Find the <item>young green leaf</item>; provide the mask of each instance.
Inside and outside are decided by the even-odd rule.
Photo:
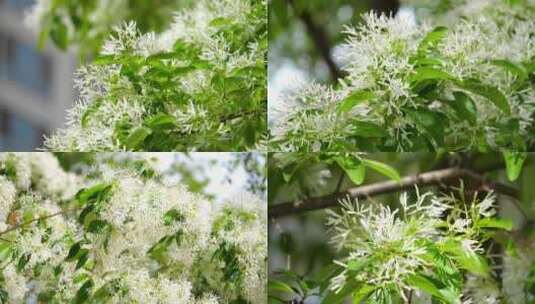
[[[80,288],[77,292],[74,299],[73,298],[72,304],[80,304],[87,303],[90,297],[91,289],[93,288],[94,284],[92,280],[87,280]]]
[[[524,66],[523,65],[512,62],[513,61],[502,59],[504,60],[491,60],[490,63],[496,66],[502,67],[503,68],[507,71],[513,75],[517,76],[520,81],[524,81],[525,80],[529,77],[528,72]]]
[[[520,175],[525,161],[527,157],[527,153],[523,152],[518,152],[504,151],[503,154],[506,166],[506,170],[507,176],[510,181],[516,181]]]
[[[115,55],[100,55],[93,60],[92,64],[99,65],[107,65],[115,63]]]
[[[270,279],[268,283],[268,289],[271,291],[281,292],[285,293],[289,293],[293,294],[295,292],[294,291],[291,286],[284,282],[279,280]]]
[[[461,304],[460,296],[446,289],[440,288],[436,286],[434,282],[423,275],[417,274],[413,274],[407,278],[406,283],[411,286],[415,288],[423,291],[449,304]]]
[[[477,275],[485,277],[489,276],[490,271],[490,267],[487,262],[485,258],[477,254],[473,253],[466,252],[466,251],[460,242],[451,240],[444,244],[441,244],[441,248],[442,250],[451,254],[454,256],[456,262],[458,262],[461,267]]]
[[[78,243],[73,244],[69,250],[68,254],[65,260],[66,261],[74,261],[78,255],[80,251],[81,247],[81,243],[80,242],[76,242]]]
[[[388,136],[388,134],[383,127],[371,122],[353,120],[351,123],[353,134],[356,136],[367,138],[383,138]]]
[[[89,188],[82,189],[76,194],[75,198],[79,206],[83,206],[87,204],[90,204],[106,200],[111,194],[112,184],[102,183],[101,184],[97,184]]]
[[[335,158],[337,163],[344,171],[351,180],[351,181],[357,185],[359,185],[363,183],[365,176],[365,171],[366,169],[364,165],[356,158],[340,156]]]
[[[479,221],[478,222],[478,226],[484,228],[492,228],[503,229],[509,231],[511,231],[513,227],[513,222],[509,219],[488,218],[485,218]]]
[[[353,304],[361,304],[366,302],[362,302],[376,289],[376,286],[370,285],[365,285],[359,288],[353,296]]]
[[[447,72],[440,70],[436,68],[424,66],[425,67],[420,67],[415,69],[416,73],[410,76],[409,79],[410,83],[415,84],[428,80],[454,80],[455,78]]]
[[[486,98],[490,101],[503,112],[508,115],[510,115],[511,111],[508,100],[498,88],[488,85],[484,84],[477,80],[471,79],[459,83],[461,87],[475,94],[482,96]]]
[[[424,52],[431,47],[432,47],[436,45],[446,37],[448,29],[446,27],[442,26],[437,26],[439,27],[436,27],[425,36],[420,43],[418,48],[418,52]]]
[[[372,99],[375,97],[374,93],[370,91],[365,90],[361,90],[351,94],[338,104],[338,111],[342,113],[348,112],[359,103]]]
[[[362,284],[353,280],[349,280],[351,281],[346,282],[345,286],[338,292],[333,291],[329,291],[321,303],[324,304],[338,304],[343,303],[344,300],[354,292],[359,289],[358,288]]]
[[[367,159],[362,159],[362,164],[367,167],[391,179],[400,182],[401,178],[398,172],[393,168],[383,163]]]
[[[7,260],[10,256],[11,254],[11,244],[0,240],[0,264]]]
[[[65,25],[60,17],[55,17],[53,20],[50,35],[51,38],[54,42],[61,50],[66,51],[68,46],[69,39],[68,34],[68,29],[66,25]]]
[[[477,121],[477,110],[476,105],[472,98],[467,94],[463,92],[459,91],[455,91],[453,94],[455,98],[454,100],[448,100],[447,102],[454,110],[458,116],[464,120],[468,121],[471,125],[475,125]]]
[[[155,130],[168,129],[173,128],[177,126],[176,118],[174,116],[167,114],[163,113],[159,113],[147,119],[146,119],[145,123],[150,129]]]
[[[419,109],[407,111],[408,115],[416,125],[419,128],[420,132],[429,134],[438,146],[441,147],[444,145],[444,132],[446,121],[447,121],[442,113],[436,112],[422,108]]]
[[[138,127],[130,133],[130,134],[126,139],[124,143],[125,147],[129,150],[134,150],[139,147],[140,147],[143,142],[152,132],[153,131],[148,128],[144,127]]]

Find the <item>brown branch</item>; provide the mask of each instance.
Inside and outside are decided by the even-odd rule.
[[[324,29],[315,22],[312,15],[308,11],[298,8],[294,0],[287,0],[295,12],[297,16],[304,24],[308,34],[315,46],[323,60],[326,64],[328,68],[332,78],[335,82],[344,76],[334,61],[332,57],[331,51],[331,47],[328,36]]]
[[[20,228],[22,227],[38,221],[47,219],[62,215],[69,212],[78,210],[78,208],[72,208],[74,209],[69,209],[65,210],[55,213],[41,217],[30,220],[19,224],[15,225],[12,227],[0,232],[0,235],[3,235]]]
[[[338,201],[343,198],[349,197],[355,199],[364,199],[378,195],[398,192],[411,189],[415,186],[425,186],[438,185],[464,178],[468,178],[480,184],[481,188],[495,191],[515,198],[520,197],[517,189],[508,185],[496,182],[487,181],[484,177],[470,170],[459,168],[447,168],[404,177],[399,182],[393,181],[380,182],[349,189],[345,191],[321,197],[308,198],[300,201],[277,204],[269,209],[269,217],[274,218],[320,209],[335,207],[339,205]]]

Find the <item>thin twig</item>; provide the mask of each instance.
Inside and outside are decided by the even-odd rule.
[[[307,32],[315,46],[320,55],[327,66],[329,70],[331,77],[334,82],[343,77],[343,74],[332,58],[331,47],[328,36],[324,29],[316,23],[311,14],[307,10],[301,9],[297,6],[294,0],[287,0],[295,12],[297,17],[304,23]]]
[[[341,187],[343,183],[343,181],[345,177],[345,173],[342,169],[340,172],[341,172],[339,179],[337,183],[337,185],[335,189],[335,192],[333,193],[338,193],[341,189]]]
[[[30,220],[16,225],[1,232],[0,231],[0,235],[3,235],[20,228],[22,227],[38,221],[47,219],[55,217],[69,212],[78,210],[80,208],[72,208],[74,209],[69,209],[65,210],[55,213],[41,217]]]
[[[343,198],[348,197],[355,199],[364,199],[378,195],[398,192],[411,189],[415,186],[425,186],[438,185],[459,179],[468,178],[479,183],[481,188],[495,191],[515,198],[519,197],[518,190],[508,185],[496,182],[487,181],[484,177],[470,170],[459,168],[447,168],[404,177],[398,182],[394,181],[380,182],[349,189],[345,191],[321,197],[308,198],[300,201],[283,203],[272,206],[269,210],[269,217],[274,218],[315,210],[339,206],[338,201]]]

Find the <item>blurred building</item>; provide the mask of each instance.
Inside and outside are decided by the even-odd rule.
[[[74,99],[73,78],[76,62],[74,56],[62,53],[49,44],[45,50],[41,51],[36,49],[37,36],[23,24],[24,13],[36,0],[0,0],[0,151],[30,151],[42,146],[43,135],[64,124],[66,108],[70,108]]]

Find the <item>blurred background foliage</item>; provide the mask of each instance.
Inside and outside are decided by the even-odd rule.
[[[123,168],[133,168],[143,176],[149,178],[166,179],[176,183],[182,183],[192,192],[202,194],[213,200],[220,201],[226,199],[240,191],[248,191],[265,200],[266,194],[267,178],[266,155],[262,153],[98,153],[54,153],[64,168],[69,171],[81,173],[100,174],[95,165],[104,162],[111,166]]]
[[[112,34],[114,27],[123,23],[133,21],[137,24],[137,28],[141,33],[154,32],[163,32],[171,22],[176,11],[180,9],[189,7],[195,2],[191,0],[119,0],[106,2],[90,0],[63,0],[53,2],[44,13],[39,21],[41,30],[39,40],[39,46],[43,48],[47,40],[51,40],[59,49],[66,50],[74,43],[79,47],[79,55],[82,60],[99,53],[104,42]]]
[[[270,0],[269,5],[269,55],[270,75],[277,78],[280,69],[291,67],[303,72],[321,82],[332,82],[341,76],[338,66],[333,56],[335,49],[344,39],[343,30],[345,25],[358,24],[361,20],[361,15],[369,10],[373,10],[387,14],[395,14],[399,8],[399,0],[364,0],[360,1],[342,0]]]
[[[520,197],[519,201],[514,201],[507,196],[498,194],[500,216],[512,219],[515,224],[515,233],[524,236],[533,234],[535,221],[535,190],[533,186],[535,178],[535,153],[528,154],[519,177],[513,183],[508,179],[503,153],[384,153],[362,154],[310,153],[277,153],[269,155],[268,166],[268,198],[270,214],[269,239],[269,269],[271,278],[306,285],[297,288],[311,292],[319,283],[328,284],[325,280],[336,253],[334,247],[329,244],[329,234],[325,225],[327,213],[323,209],[273,217],[273,206],[291,201],[294,205],[306,204],[305,198],[320,197],[358,187],[351,176],[352,172],[342,167],[340,161],[332,161],[333,158],[356,159],[368,159],[383,163],[398,172],[401,177],[447,168],[464,168],[480,173],[484,179],[493,182],[499,182],[519,190]],[[399,208],[399,192],[370,197],[368,202],[386,204],[393,208]],[[460,180],[456,179],[436,186],[420,187],[420,192],[429,191],[449,193],[452,188],[460,186]],[[366,170],[362,186],[393,179],[375,170]],[[305,299],[295,295],[293,303],[318,303],[321,298],[311,293]],[[463,179],[466,189],[478,190],[480,186]],[[415,197],[415,191],[411,190],[408,197]]]

